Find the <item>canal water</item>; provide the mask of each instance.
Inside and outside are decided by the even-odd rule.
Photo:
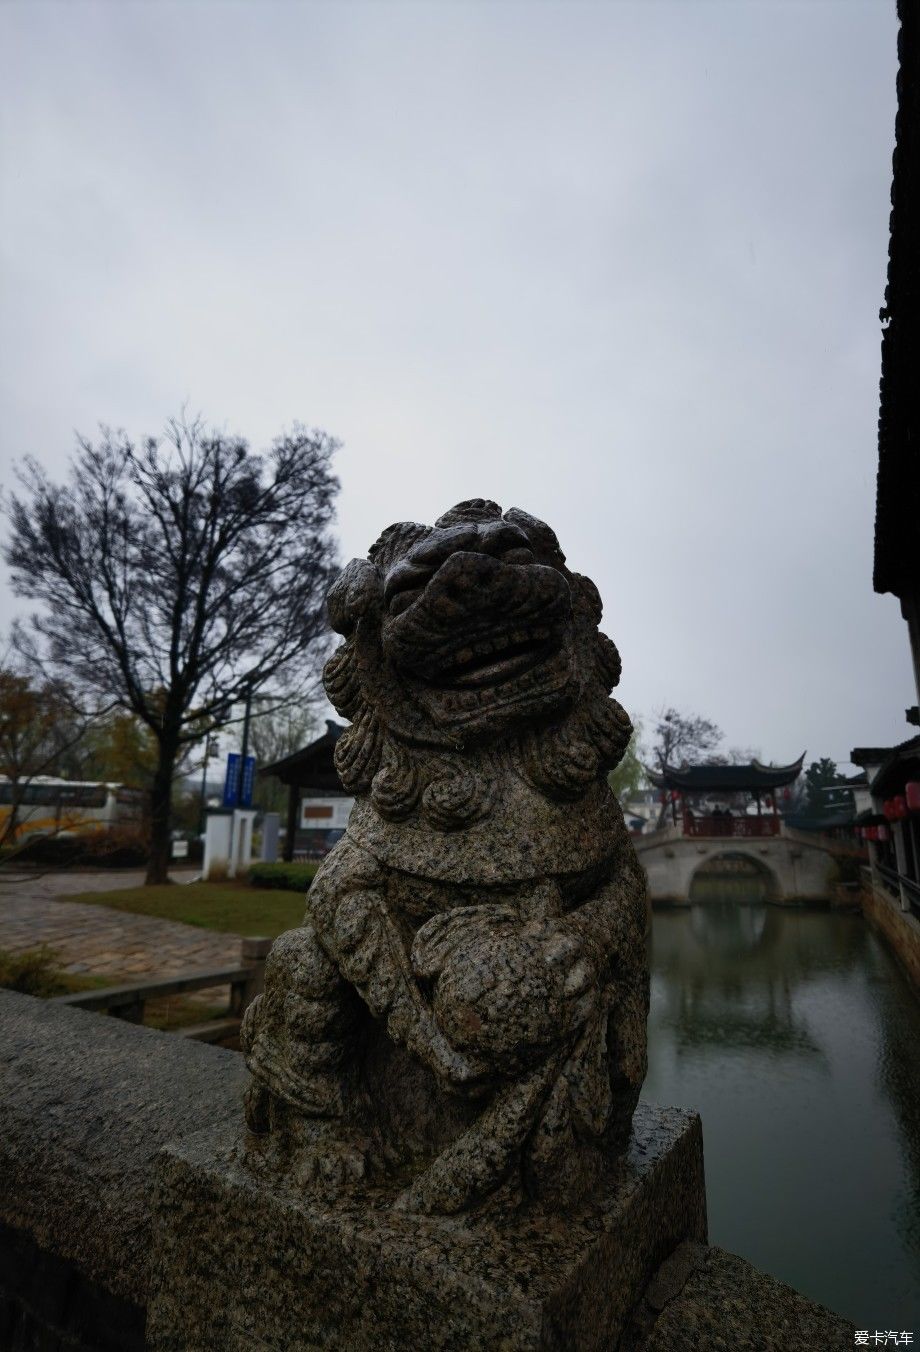
[[[643,1097],[652,1102],[693,1107],[702,1115],[710,1239],[855,1321],[858,1328],[911,1330],[920,1345],[920,1004],[886,947],[859,915],[820,909],[779,908],[723,879],[688,908],[655,910],[652,931],[652,991],[649,1027],[649,1070]]]

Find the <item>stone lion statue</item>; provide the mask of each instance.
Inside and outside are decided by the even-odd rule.
[[[345,835],[324,860],[309,891],[304,925],[279,937],[267,961],[265,992],[247,1011],[241,1039],[253,1080],[247,1096],[247,1160],[253,1169],[284,1170],[305,1187],[342,1190],[355,1185],[395,1189],[397,1208],[437,1214],[532,1198],[550,1206],[567,1203],[591,1188],[625,1144],[645,1071],[648,994],[646,884],[607,778],[632,734],[628,715],[609,693],[620,677],[616,645],[598,630],[602,605],[593,582],[569,570],[552,529],[526,512],[475,499],[452,508],[432,526],[401,522],[385,530],[368,554],[345,567],[329,594],[329,621],[344,640],[324,668],[329,699],[350,724],[335,746],[341,783],[357,798]]]

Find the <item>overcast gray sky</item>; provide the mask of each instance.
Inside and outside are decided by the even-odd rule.
[[[6,3],[0,6],[2,141],[2,480],[28,451],[61,472],[78,429],[91,435],[102,420],[138,435],[156,431],[183,403],[261,446],[296,419],[340,436],[342,557],[362,553],[391,520],[430,520],[461,498],[484,495],[542,516],[554,526],[573,567],[595,578],[605,602],[605,625],[625,658],[621,698],[634,715],[667,703],[716,719],[729,740],[781,761],[904,740],[903,708],[914,700],[905,628],[895,600],[871,592],[879,354],[895,106],[896,24],[893,0],[699,0],[624,2],[239,3],[235,1]]]

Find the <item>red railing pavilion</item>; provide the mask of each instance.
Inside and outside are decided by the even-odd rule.
[[[758,838],[779,835],[781,821],[777,807],[778,794],[787,792],[801,772],[804,759],[804,751],[797,761],[785,766],[766,766],[757,761],[739,765],[707,764],[676,767],[665,765],[661,771],[647,771],[651,782],[662,791],[662,804],[669,807],[673,823],[681,825],[684,835],[696,837]],[[756,814],[750,811],[751,804],[756,804]]]

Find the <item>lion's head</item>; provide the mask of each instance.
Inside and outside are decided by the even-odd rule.
[[[487,813],[491,786],[488,763],[509,755],[519,773],[544,794],[554,798],[576,798],[620,760],[632,730],[624,709],[608,694],[621,675],[617,647],[598,630],[602,604],[593,582],[568,570],[553,530],[525,512],[479,499],[456,505],[431,527],[401,522],[385,530],[364,560],[351,561],[328,594],[330,623],[346,639],[326,665],[324,679],[329,699],[351,725],[336,744],[336,767],[347,790],[370,796],[380,816],[396,820],[419,810],[441,829],[461,826]]]

